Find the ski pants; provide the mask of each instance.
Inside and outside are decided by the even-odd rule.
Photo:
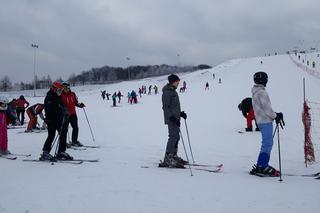
[[[16,109],[17,116],[20,121],[20,124],[23,125],[24,124],[25,114],[25,108],[19,107]]]
[[[180,127],[179,127],[175,124],[171,122],[169,122],[168,127],[168,134],[169,132],[168,138],[169,136],[166,148],[166,153],[170,153],[177,154],[178,150],[178,145],[180,138],[179,131],[180,133]]]
[[[4,152],[8,150],[8,139],[7,128],[6,117],[5,113],[1,112],[0,113],[0,151],[4,151]]]
[[[37,121],[37,117],[32,111],[28,109],[27,112],[28,118],[29,116],[29,121],[28,125],[27,130],[31,130],[36,127]]]
[[[70,115],[68,121],[68,126],[70,122],[70,124],[72,128],[72,141],[73,143],[78,141],[78,136],[79,130],[78,123],[78,119],[76,114],[72,114],[74,115]]]
[[[51,121],[47,122],[48,132],[48,136],[46,140],[44,145],[43,150],[44,151],[50,152],[52,147],[52,144],[55,139],[56,130],[59,134],[58,147],[58,151],[57,153],[65,152],[66,150],[66,140],[67,134],[68,122],[62,121],[58,121],[54,122]]]
[[[247,116],[247,128],[252,128],[252,120],[254,120],[254,112],[253,108],[251,108]]]
[[[262,137],[262,143],[260,151],[257,162],[257,165],[263,167],[267,167],[269,164],[270,156],[273,144],[273,125],[271,121],[270,123],[268,123],[258,124]]]

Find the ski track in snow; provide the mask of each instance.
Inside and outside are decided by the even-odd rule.
[[[129,212],[133,213],[152,212],[244,212],[248,213],[279,212],[315,212],[319,207],[319,181],[304,177],[283,177],[284,181],[280,184],[277,178],[260,178],[247,174],[256,161],[260,146],[260,133],[256,132],[241,134],[237,132],[244,129],[246,122],[237,106],[243,98],[250,96],[253,83],[252,76],[257,71],[266,71],[269,75],[269,82],[267,86],[274,110],[283,112],[286,123],[285,129],[280,132],[282,151],[283,173],[304,174],[319,172],[320,167],[317,163],[305,169],[303,155],[303,129],[301,118],[303,100],[302,93],[302,78],[306,77],[308,98],[319,102],[319,80],[299,70],[287,55],[231,60],[214,68],[181,75],[181,79],[187,81],[187,92],[179,93],[182,109],[188,113],[188,126],[195,159],[197,163],[212,164],[224,164],[222,172],[217,174],[193,170],[195,176],[191,177],[188,169],[158,169],[153,165],[163,158],[167,137],[167,128],[164,124],[161,106],[161,94],[142,97],[137,105],[129,105],[124,97],[120,107],[112,108],[112,101],[102,101],[99,91],[104,89],[111,94],[119,90],[124,94],[143,85],[157,84],[160,90],[166,82],[166,76],[145,79],[106,85],[83,86],[72,88],[86,105],[86,109],[96,140],[94,144],[83,112],[78,108],[79,125],[80,129],[79,140],[87,145],[101,145],[100,149],[87,149],[83,151],[67,150],[71,155],[79,159],[99,159],[99,163],[84,163],[80,165],[35,163],[22,162],[23,156],[15,160],[0,159],[0,213],[23,212],[35,213],[40,212],[52,213],[61,212]],[[9,148],[11,152],[33,154],[29,159],[39,158],[47,134],[18,134],[21,129],[10,129],[9,134]],[[272,152],[270,164],[278,168],[277,140],[274,140],[275,145]],[[43,97],[27,97],[31,104],[43,101]],[[186,131],[182,120],[182,132],[187,146]],[[179,147],[179,155],[185,157],[181,141]],[[206,81],[210,83],[210,91],[204,91]],[[7,94],[10,98],[21,94],[12,92]],[[218,84],[218,78],[222,78],[222,84]],[[46,91],[42,89],[39,94],[44,95]],[[217,76],[213,81],[212,72]],[[140,168],[148,165],[149,169]]]

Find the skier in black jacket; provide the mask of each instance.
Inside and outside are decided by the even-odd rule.
[[[182,168],[187,162],[177,155],[178,149],[178,145],[180,138],[180,119],[181,117],[185,119],[188,117],[185,112],[180,110],[181,108],[178,93],[175,91],[178,87],[180,80],[178,76],[173,74],[168,77],[169,83],[163,87],[162,92],[163,90],[162,99],[162,107],[164,114],[164,120],[166,125],[168,125],[169,138],[167,143],[165,156],[163,162],[159,164],[159,167]]]
[[[48,136],[43,147],[43,152],[40,157],[40,160],[47,161],[54,161],[55,159],[66,160],[71,160],[73,159],[70,155],[66,153],[66,137],[68,113],[66,109],[63,105],[61,101],[60,96],[64,89],[64,86],[59,82],[54,82],[51,87],[46,96],[44,102],[45,117],[45,121],[48,127]],[[56,131],[59,133],[58,150],[54,158],[50,153],[52,146],[52,144],[55,138]]]

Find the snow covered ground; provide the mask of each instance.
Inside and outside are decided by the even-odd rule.
[[[244,212],[248,213],[279,212],[316,212],[319,207],[319,181],[312,178],[283,176],[284,181],[280,183],[277,178],[259,178],[248,174],[258,155],[261,140],[258,132],[239,134],[238,131],[244,129],[246,122],[237,106],[244,97],[251,96],[252,76],[256,71],[266,71],[269,75],[269,82],[267,88],[275,111],[284,113],[286,124],[285,129],[280,132],[282,151],[283,173],[303,174],[319,172],[320,167],[318,163],[305,169],[303,155],[303,129],[301,118],[303,99],[301,78],[305,77],[307,82],[307,97],[319,103],[319,79],[309,75],[294,64],[288,55],[231,60],[212,69],[181,75],[182,80],[187,81],[187,91],[180,95],[181,106],[188,114],[188,126],[195,159],[197,163],[215,164],[224,163],[223,171],[218,174],[195,170],[192,178],[188,170],[167,169],[157,168],[157,164],[163,157],[167,139],[167,128],[164,124],[161,106],[161,94],[142,97],[137,105],[129,105],[124,98],[119,107],[111,107],[111,101],[102,101],[99,91],[105,89],[110,93],[120,90],[124,94],[143,85],[157,84],[160,89],[166,82],[166,76],[108,85],[96,86],[75,89],[80,100],[87,105],[86,111],[90,120],[96,140],[92,142],[91,135],[82,110],[78,110],[80,131],[79,140],[86,145],[100,145],[101,149],[88,149],[84,151],[68,150],[75,158],[100,159],[99,163],[85,163],[78,165],[23,162],[24,156],[14,160],[0,159],[0,213],[22,212],[37,213],[78,212],[146,213],[183,212]],[[22,129],[11,129],[9,133],[9,150],[14,153],[30,153],[32,158],[39,158],[47,133],[24,134]],[[276,139],[271,159],[271,165],[278,168]],[[43,97],[29,98],[30,103],[43,102]],[[204,91],[206,81],[210,83],[210,91]],[[183,146],[180,142],[179,153],[184,158]],[[182,131],[186,143],[185,127],[182,122]],[[213,81],[212,72],[217,76]],[[223,83],[217,83],[220,77]],[[14,93],[6,95],[13,97]]]

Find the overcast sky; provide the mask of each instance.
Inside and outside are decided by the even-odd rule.
[[[312,46],[320,47],[320,1],[316,0],[215,0],[1,0],[0,13],[0,62],[1,78],[6,74],[14,81],[33,81],[33,64],[34,50],[31,46],[32,42],[39,45],[36,54],[37,66],[36,71],[39,76],[50,74],[54,81],[59,75],[65,79],[73,73],[79,73],[84,70],[105,65],[118,66],[153,64],[160,64],[164,63],[173,65],[182,64],[194,65],[202,63],[214,65],[233,58],[264,55],[265,53],[284,52],[300,44],[299,40],[304,40],[303,45],[308,48]],[[130,62],[125,58],[130,57]]]

